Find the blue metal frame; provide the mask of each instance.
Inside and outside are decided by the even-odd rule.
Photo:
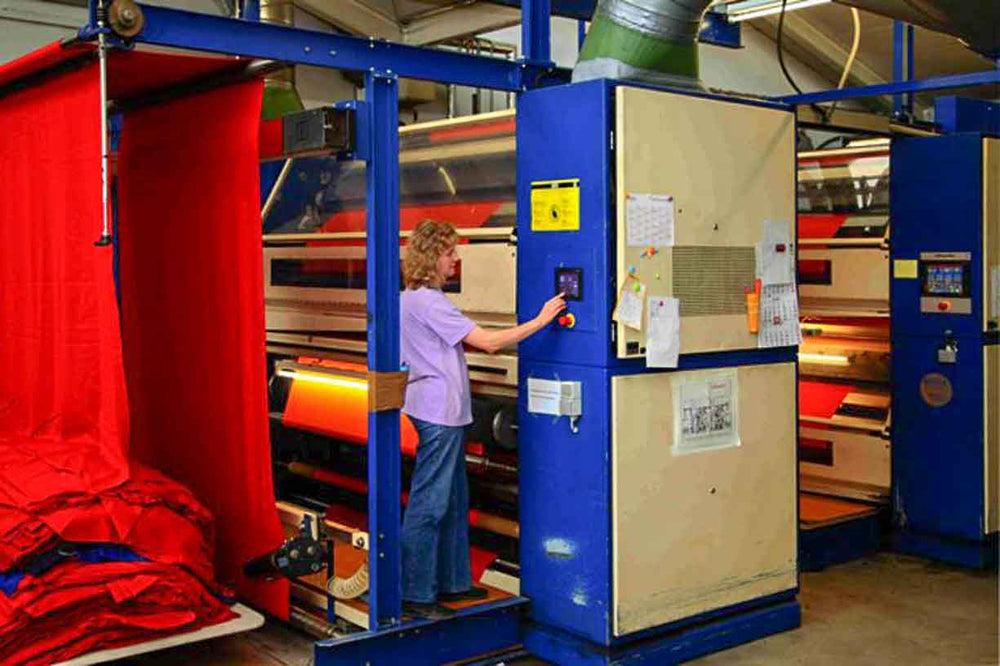
[[[530,624],[526,627],[524,643],[531,653],[558,664],[572,664],[576,666],[603,666],[647,663],[652,664],[676,664],[798,627],[801,623],[801,604],[785,595],[775,595],[777,601],[770,604],[741,610],[733,614],[714,617],[669,633],[649,636],[635,641],[604,647],[596,646],[566,632],[536,624]]]
[[[358,116],[364,118],[362,137],[367,139],[366,169],[367,185],[367,350],[369,372],[397,372],[400,368],[399,296],[399,184],[398,79],[393,75],[370,71],[366,76],[366,100]],[[368,471],[369,555],[370,582],[369,603],[370,627],[379,629],[399,624],[401,615],[400,492],[401,481],[400,414],[398,409],[368,413]]]
[[[550,64],[539,66],[530,62],[520,62],[389,42],[198,13],[156,6],[142,5],[147,24],[134,42],[338,69],[385,72],[401,77],[435,81],[497,90],[518,91],[543,84],[552,72]],[[530,41],[543,53],[542,44],[548,46],[548,20],[530,21]],[[95,35],[96,26],[88,25],[81,29],[80,38],[89,39]],[[540,3],[547,4],[548,0],[533,0]]]
[[[984,85],[1000,84],[1000,68],[979,72],[938,77],[927,79],[824,91],[781,97],[780,100],[789,104],[811,104],[858,98],[912,93],[931,92]]]
[[[981,132],[995,136],[1000,136],[1000,103],[976,99],[948,96],[936,98],[935,103],[935,122],[940,128],[949,133],[970,132]]]
[[[522,10],[522,49],[525,61],[547,67],[551,66],[551,0],[530,0],[523,3]]]
[[[360,664],[406,664],[410,666],[436,666],[440,664],[462,661],[484,654],[514,650],[521,642],[522,610],[526,601],[517,597],[458,611],[454,616],[439,621],[415,620],[394,628],[353,634],[343,638],[316,642],[314,648],[316,666],[356,666]]]

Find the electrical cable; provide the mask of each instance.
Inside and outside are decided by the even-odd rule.
[[[784,59],[783,40],[784,25],[788,0],[782,0],[781,9],[778,19],[776,42],[777,54],[779,65],[783,74],[788,82],[796,92],[797,94],[802,95],[803,91],[796,82],[788,69]],[[817,104],[811,104],[811,106],[817,114],[820,119],[825,123],[828,117],[826,112],[822,107]]]
[[[788,82],[797,93],[802,96],[803,92],[794,79],[787,68],[784,58],[783,47],[783,31],[785,18],[787,10],[787,4],[788,0],[782,0],[781,9],[778,20],[776,43],[778,60],[782,72]]]
[[[861,22],[859,10],[852,7],[850,9],[852,16],[854,29],[852,46],[845,65],[843,72],[839,81],[837,89],[843,89],[847,82],[857,56],[859,50],[861,35]],[[839,101],[834,101],[830,108],[829,115],[832,117],[837,107]]]

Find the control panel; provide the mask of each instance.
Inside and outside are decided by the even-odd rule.
[[[583,269],[575,267],[556,267],[555,272],[555,294],[562,294],[567,303],[583,301]],[[575,328],[577,319],[568,307],[556,320],[556,324],[559,328],[570,329]]]
[[[923,252],[920,256],[921,312],[928,314],[972,314],[972,258],[969,252]]]

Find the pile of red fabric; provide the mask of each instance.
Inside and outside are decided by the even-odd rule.
[[[9,581],[0,597],[0,664],[51,664],[90,651],[145,641],[218,623],[235,617],[214,583],[212,560],[212,517],[187,489],[155,471],[103,455],[100,450],[80,442],[0,438],[0,569]],[[118,544],[101,558],[87,557],[86,544]]]

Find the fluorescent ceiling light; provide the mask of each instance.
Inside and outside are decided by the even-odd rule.
[[[747,1],[730,4],[727,8],[727,14],[729,22],[734,23],[779,14],[782,10],[782,2],[778,0],[767,0],[763,2],[756,0],[747,0]],[[786,12],[793,11],[829,3],[833,0],[787,0]]]

